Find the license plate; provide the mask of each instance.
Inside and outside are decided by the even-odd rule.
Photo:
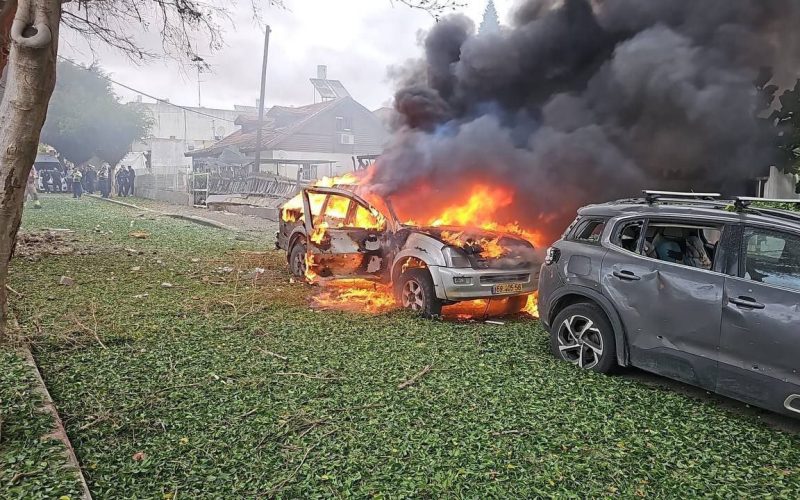
[[[493,294],[503,294],[518,293],[523,291],[523,283],[505,283],[493,286]]]

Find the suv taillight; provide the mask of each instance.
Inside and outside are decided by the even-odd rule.
[[[550,265],[558,262],[560,257],[561,253],[559,249],[554,247],[549,247],[546,252],[545,261],[544,261],[546,265]]]

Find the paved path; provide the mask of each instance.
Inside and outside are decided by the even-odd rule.
[[[143,209],[147,209],[166,214],[199,218],[209,220],[240,231],[274,234],[278,229],[278,223],[265,219],[222,211],[213,211],[206,209],[180,205],[175,205],[164,202],[141,198],[131,197],[114,197],[113,201],[131,204]]]

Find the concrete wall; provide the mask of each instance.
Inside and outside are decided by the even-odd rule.
[[[800,199],[800,195],[795,192],[797,183],[797,178],[792,174],[785,174],[775,167],[773,165],[770,169],[769,179],[764,184],[764,190],[763,197],[777,199]]]

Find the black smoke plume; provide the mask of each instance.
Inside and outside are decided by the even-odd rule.
[[[511,26],[498,33],[476,34],[472,21],[460,15],[444,19],[426,35],[424,61],[410,72],[395,100],[400,122],[391,144],[374,169],[373,188],[388,196],[423,185],[437,193],[453,193],[475,181],[486,180],[512,188],[517,194],[509,217],[540,228],[550,237],[558,235],[579,205],[638,194],[641,189],[719,190],[741,195],[771,163],[773,151],[767,122],[758,117],[765,107],[755,83],[767,71],[777,85],[790,86],[798,76],[800,7],[798,0],[599,0],[527,1],[519,5]]]

